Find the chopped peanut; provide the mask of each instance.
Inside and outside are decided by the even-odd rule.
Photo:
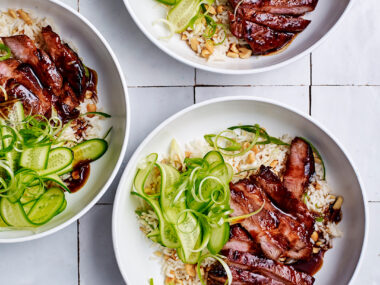
[[[343,197],[339,196],[338,197],[333,206],[333,209],[336,210],[340,210],[343,203]]]
[[[208,58],[211,54],[209,50],[205,49],[204,48],[201,52],[201,56],[205,58]]]
[[[24,10],[20,9],[18,10],[17,11],[17,12],[20,18],[26,22],[26,24],[31,25],[32,25],[32,21],[28,14],[28,12],[27,14]]]
[[[159,257],[160,257],[164,254],[162,252],[157,250],[157,251],[154,252],[155,255]]]
[[[205,48],[212,54],[214,51],[214,45],[212,41],[206,41]]]
[[[321,246],[322,244],[321,240],[320,242],[319,240],[317,243],[316,241],[316,246]]]
[[[87,111],[90,112],[96,112],[96,106],[97,105],[93,104],[89,103],[91,104],[87,104]]]
[[[187,40],[187,35],[183,33],[181,35],[181,39],[183,40]]]
[[[167,276],[165,280],[165,285],[174,285],[175,284],[174,281],[175,283],[175,278]]]
[[[194,265],[189,264],[185,264],[185,269],[188,275],[192,277],[195,277],[196,275],[195,269]]]
[[[187,151],[185,153],[185,157],[188,158],[191,156],[191,152]]]
[[[252,53],[252,50],[247,48],[242,47],[240,48],[239,49],[239,57],[243,59],[247,59],[247,58],[251,57]]]
[[[255,145],[252,149],[255,154],[256,154],[260,151],[257,145]]]
[[[92,91],[87,90],[85,93],[85,98],[87,99],[91,99],[93,95]]]
[[[210,6],[206,4],[205,6],[206,10],[206,12],[207,12],[212,15],[216,15],[216,11],[214,7],[212,6]]]
[[[12,18],[16,19],[17,17],[16,11],[12,9],[8,9],[8,13]]]
[[[189,42],[190,42],[190,47],[191,47],[193,51],[197,52],[198,50],[199,42],[197,38],[195,37],[193,38],[191,38]]]
[[[249,153],[246,161],[248,164],[252,164],[255,160],[255,154],[251,152],[252,153]]]
[[[314,231],[311,236],[311,238],[315,243],[317,241],[319,237],[318,232]]]
[[[318,190],[320,190],[322,188],[320,184],[318,183],[315,184],[315,189]]]
[[[73,171],[72,173],[72,177],[75,181],[76,180],[80,179],[79,171],[77,170],[75,171]]]
[[[239,57],[238,53],[230,52],[229,53],[228,51],[227,56],[233,58],[238,58]]]
[[[235,43],[232,43],[230,47],[230,51],[231,51],[238,54],[239,52],[239,51]]]
[[[216,10],[218,14],[220,14],[224,12],[226,8],[224,7],[226,6],[220,5],[216,7],[218,8]]]
[[[314,255],[315,254],[319,253],[320,249],[321,248],[318,248],[314,247],[313,250]]]
[[[270,164],[271,167],[274,168],[277,166],[278,162],[278,160],[273,160]]]

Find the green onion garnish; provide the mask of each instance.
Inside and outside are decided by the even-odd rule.
[[[9,47],[5,45],[0,43],[0,50],[6,52],[6,54],[5,55],[0,57],[0,61],[3,61],[10,58],[11,56],[11,51]]]

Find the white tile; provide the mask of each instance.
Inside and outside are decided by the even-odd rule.
[[[70,6],[76,10],[78,10],[78,1],[80,0],[62,0],[60,1]]]
[[[255,87],[196,87],[196,103],[206,100],[218,97],[229,96],[250,96],[261,97],[276,100],[282,102],[299,110],[305,113],[309,113],[309,87],[301,86],[259,86]]]
[[[133,86],[175,86],[194,85],[194,69],[176,61],[164,53],[152,44],[140,31],[131,18],[126,8],[121,0],[112,0],[108,1],[100,0],[80,0],[80,12],[90,20],[99,30],[106,39],[107,39],[119,60],[125,73],[128,85]]]
[[[369,223],[370,221],[369,229],[368,244],[366,249],[364,252],[362,265],[359,270],[358,275],[353,284],[357,284],[378,285],[380,282],[380,242],[379,244],[380,236],[380,231],[378,230],[380,227],[380,220],[375,217],[380,217],[380,203],[369,203],[369,210],[370,216]]]
[[[127,161],[134,151],[146,136],[157,126],[167,118],[186,107],[193,104],[193,87],[173,87],[167,88],[163,87],[157,88],[150,88],[129,88],[130,101],[131,107],[131,120],[130,139],[128,145],[126,157],[117,177],[112,185],[100,202],[105,203],[112,203],[117,186],[118,181],[123,169],[125,168]]]
[[[380,6],[378,0],[367,0],[365,1],[356,1],[350,12],[335,32],[331,34],[327,41],[314,52],[312,56],[313,73],[313,84],[318,85],[323,85],[327,84],[332,85],[380,85],[380,56],[379,52],[380,40]]]
[[[14,244],[0,244],[1,259],[0,266],[0,284],[29,285],[33,284],[48,285],[65,285],[78,284],[77,241],[77,226],[75,222],[72,225],[50,236],[33,241]]]
[[[280,69],[258,74],[246,75],[222,75],[199,70],[197,70],[196,79],[197,85],[310,85],[310,63],[309,56],[305,56],[305,57]]]
[[[351,156],[360,173],[369,199],[372,200],[380,201],[380,190],[378,180],[380,173],[379,163],[380,159],[380,150],[379,146],[380,136],[379,128],[380,96],[380,87],[312,87],[312,116],[321,122],[340,140]]]
[[[80,237],[80,285],[97,285],[110,284],[114,285],[121,284],[125,284],[118,268],[113,249],[111,228],[112,206],[108,205],[106,206],[96,205],[87,215],[80,219],[80,225],[79,229]]]

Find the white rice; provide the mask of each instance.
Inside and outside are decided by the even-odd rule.
[[[289,146],[278,145],[274,144],[268,144],[259,147],[258,149],[248,151],[244,156],[230,157],[224,156],[226,162],[232,165],[235,173],[233,180],[236,181],[246,177],[255,172],[261,165],[272,166],[273,171],[281,176],[285,168],[286,161],[289,151]],[[306,191],[305,202],[309,210],[322,215],[325,210],[335,201],[336,197],[332,195],[329,187],[327,181],[323,180],[323,170],[321,162],[316,157],[316,173]],[[197,285],[201,284],[197,276],[193,277],[189,276],[185,266],[181,260],[179,260],[175,250],[165,248],[157,244],[156,255],[162,258],[163,266],[163,273],[166,279],[166,284],[172,281],[176,284]],[[176,166],[183,161],[182,157],[198,158],[203,156],[212,149],[206,141],[202,138],[190,142],[185,144],[182,149],[176,144],[172,144],[171,149],[175,146],[178,156],[171,155],[160,157],[160,158]],[[311,242],[324,250],[331,248],[333,238],[343,236],[337,224],[333,222],[315,222],[315,230],[319,235],[317,242]],[[142,231],[146,234],[158,226],[158,221],[154,212],[150,210],[139,217]],[[245,132],[238,132],[237,142],[252,141],[252,134]],[[211,259],[202,264],[203,271],[215,261]],[[292,137],[285,135],[279,138],[288,143],[292,142]],[[252,155],[254,156],[254,161],[247,162]],[[172,157],[177,157],[179,161],[172,161]],[[236,174],[244,170],[251,170],[237,175]]]

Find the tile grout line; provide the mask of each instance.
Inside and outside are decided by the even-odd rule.
[[[242,84],[230,85],[218,85],[212,84],[208,85],[202,84],[196,85],[198,84],[194,85],[174,85],[148,86],[131,85],[127,87],[130,88],[134,88],[132,89],[141,88],[172,88],[193,87],[199,87],[210,88],[221,87],[219,88],[225,87],[229,88],[234,87],[288,87],[303,87],[310,86],[310,84],[290,85],[282,84],[284,85],[246,85]],[[312,84],[313,87],[380,87],[380,85],[367,85],[369,84],[356,85],[350,84],[342,85],[324,84],[326,85],[320,84]]]
[[[80,0],[77,0],[77,11],[80,12]]]
[[[80,285],[80,222],[78,218],[77,223],[77,263],[78,277],[77,275],[78,281],[78,285]]]
[[[197,70],[198,69],[194,68],[194,79],[193,94],[193,103],[196,104],[196,92],[197,76]]]
[[[312,61],[312,54],[311,52],[309,57],[310,65],[310,77],[309,94],[309,114],[311,117],[312,113],[311,115],[312,109],[312,93],[313,79],[312,81],[313,76]]]

